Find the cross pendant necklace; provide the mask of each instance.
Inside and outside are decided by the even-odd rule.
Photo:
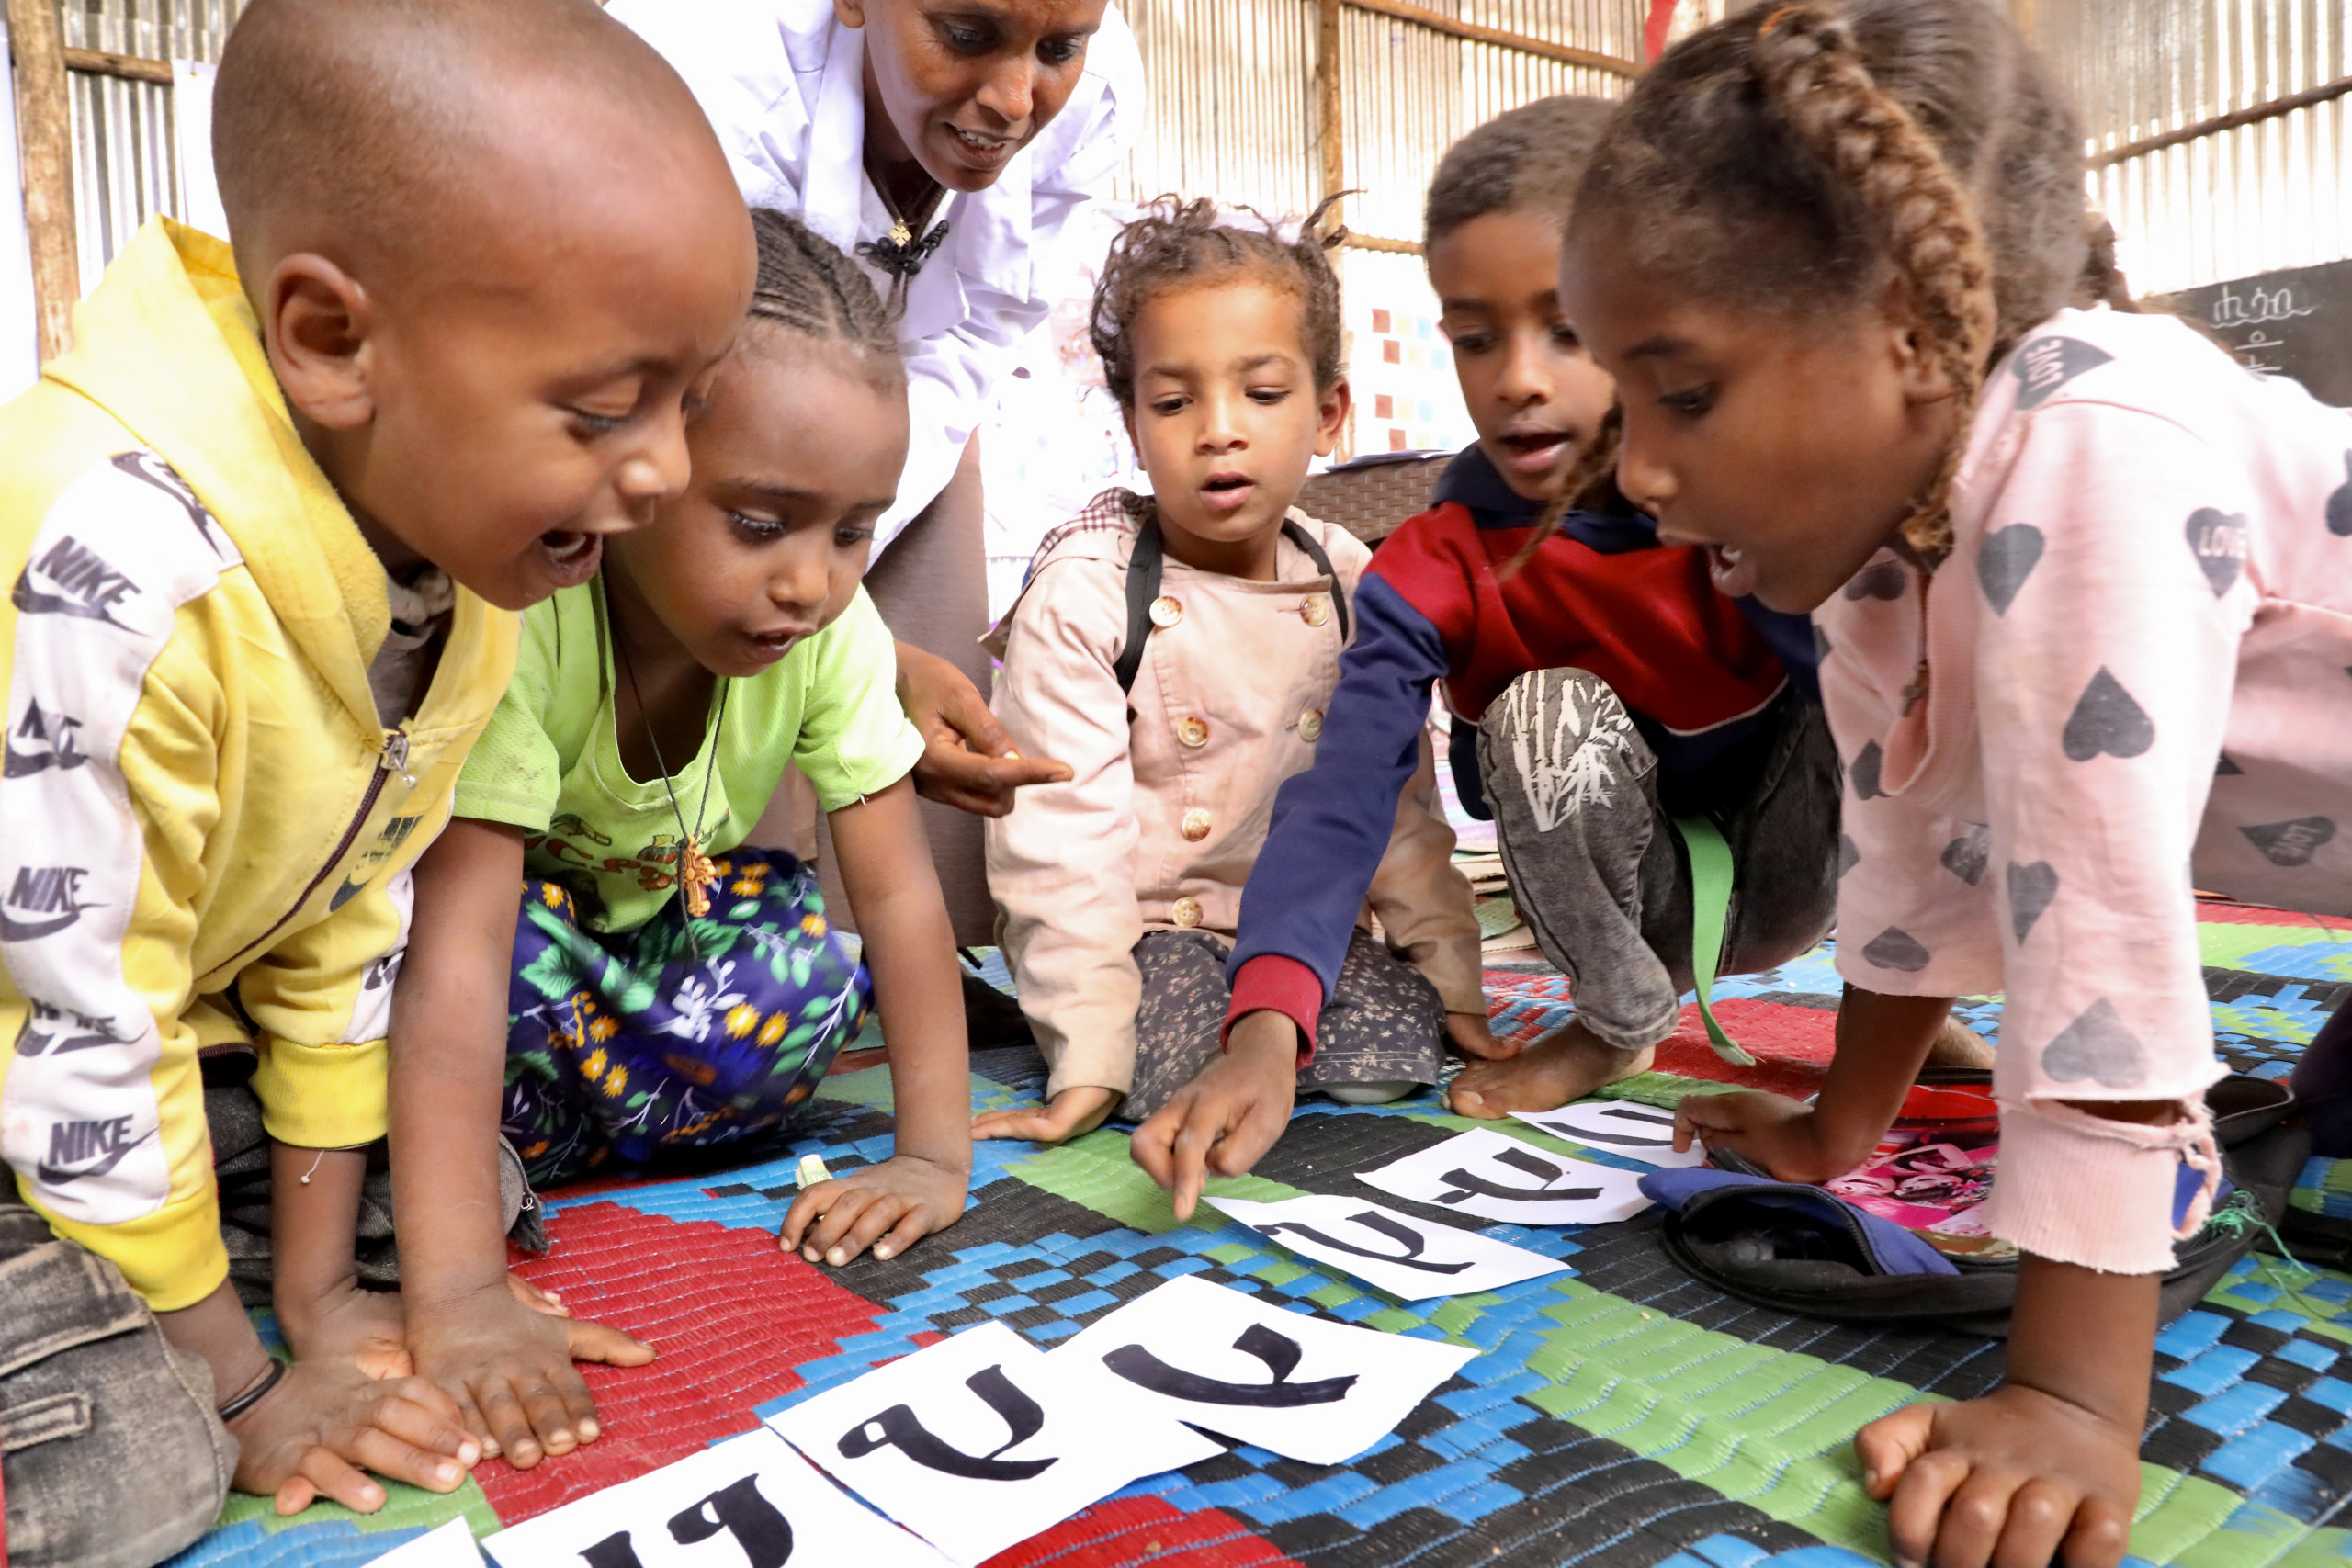
[[[707,918],[712,906],[709,893],[722,880],[713,859],[703,850],[701,833],[712,783],[718,765],[716,749],[707,767],[701,799],[693,828],[687,827],[671,773],[662,755],[650,713],[646,707],[624,639],[616,634],[613,644],[634,697],[682,837],[675,874],[690,920]],[[714,734],[722,728],[730,682],[719,676],[717,713],[709,727]]]

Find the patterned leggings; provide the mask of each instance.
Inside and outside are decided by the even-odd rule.
[[[779,1129],[815,1089],[838,1052],[859,1032],[870,1007],[871,985],[853,939],[831,927],[813,870],[784,852],[743,848],[716,861],[722,879],[708,916],[689,921],[679,897],[635,931],[600,934],[582,929],[570,895],[554,883],[526,878],[515,932],[502,1133],[520,1155],[535,1187],[563,1183],[615,1161],[644,1165],[662,1150],[722,1145]]]

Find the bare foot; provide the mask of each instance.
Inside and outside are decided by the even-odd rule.
[[[1995,1048],[1956,1017],[1948,1015],[1939,1027],[1925,1064],[1928,1067],[1992,1069],[1995,1060]]]
[[[1574,1018],[1568,1023],[1522,1048],[1514,1058],[1472,1063],[1452,1082],[1448,1104],[1456,1114],[1481,1119],[1498,1119],[1515,1111],[1548,1111],[1581,1098],[1600,1087],[1649,1070],[1656,1047],[1629,1052],[1607,1045]]]

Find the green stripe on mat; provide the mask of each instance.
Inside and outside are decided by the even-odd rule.
[[[1523,1364],[1550,1385],[1523,1396],[1531,1405],[1835,1545],[1887,1560],[1884,1508],[1865,1494],[1850,1440],[1859,1427],[1923,1395],[1908,1384],[1694,1326],[1572,1279],[1549,1285],[1559,1301],[1540,1314],[1556,1325]],[[2188,1568],[2255,1568],[2272,1560],[2303,1527],[2214,1483],[2143,1461],[2143,1495],[2132,1541],[2135,1556]],[[1105,1129],[1010,1166],[1017,1179],[1150,1235],[1177,1229],[1164,1195],[1129,1158],[1126,1135]],[[1496,1296],[1462,1296],[1417,1307],[1337,1279],[1307,1299],[1330,1310],[1363,1296],[1388,1303],[1366,1325],[1393,1332],[1429,1324],[1460,1344]],[[1270,1243],[1229,1243],[1204,1255],[1227,1270],[1284,1285],[1315,1273]],[[1441,1128],[1488,1127],[1555,1150],[1573,1146],[1522,1126],[1419,1112],[1413,1119]],[[1211,1192],[1269,1201],[1299,1194],[1283,1184],[1250,1177],[1212,1181]],[[1225,1220],[1204,1208],[1193,1224],[1213,1231]]]
[[[375,1514],[358,1514],[323,1498],[296,1516],[278,1516],[270,1498],[236,1492],[230,1493],[214,1525],[216,1530],[256,1520],[266,1534],[309,1525],[346,1522],[364,1534],[435,1527],[463,1516],[477,1539],[493,1532],[502,1526],[485,1494],[470,1476],[454,1494],[437,1494],[378,1477],[387,1495],[387,1504]]]
[[[1127,1135],[1106,1127],[1058,1146],[1041,1148],[1037,1154],[1008,1167],[1009,1173],[1035,1187],[1101,1213],[1145,1235],[1160,1235],[1177,1228],[1168,1197],[1129,1156]],[[1252,1176],[1211,1179],[1204,1189],[1209,1195],[1272,1202],[1304,1195],[1299,1190]],[[1191,1223],[1210,1231],[1228,1222],[1220,1212],[1203,1207]]]
[[[2321,1527],[2309,1531],[2308,1535],[2277,1560],[2277,1568],[2338,1568],[2352,1555],[2352,1530],[2333,1527]]]
[[[1860,1427],[1924,1395],[1909,1386],[1794,1352],[1770,1349],[1684,1323],[1570,1280],[1552,1288],[1566,1300],[1543,1314],[1562,1325],[1526,1364],[1553,1385],[1523,1397],[1547,1414],[1627,1447],[1684,1476],[1829,1542],[1883,1560],[1888,1556],[1884,1510],[1864,1493],[1850,1438]],[[2243,1508],[2240,1495],[2211,1482],[2143,1462],[2143,1497],[2132,1551],[2154,1562],[2173,1562],[2193,1544],[2203,1568],[2243,1568],[2270,1554],[2231,1539],[2216,1555],[2215,1532]]]
[[[2270,948],[2291,945],[2340,944],[2346,948],[2347,972],[2336,977],[2352,980],[2352,941],[2294,915],[2282,913],[2279,924],[2248,924],[2199,921],[2199,939],[2202,963],[2210,966],[2241,968],[2245,956]]]

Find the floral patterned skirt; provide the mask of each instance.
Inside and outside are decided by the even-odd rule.
[[[871,985],[854,938],[831,928],[813,870],[784,852],[741,848],[715,862],[722,877],[707,917],[689,920],[678,897],[642,928],[602,934],[582,929],[570,894],[552,882],[526,878],[515,932],[502,1130],[538,1187],[569,1180],[612,1163],[647,1164],[662,1150],[722,1145],[779,1129],[812,1092],[838,1052],[859,1032],[871,1004]]]

